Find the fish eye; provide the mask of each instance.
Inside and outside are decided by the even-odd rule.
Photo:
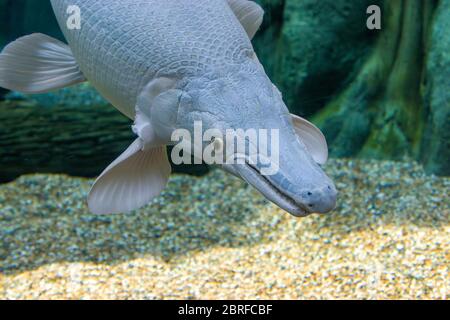
[[[255,51],[251,50],[248,50],[246,53],[247,56],[253,60],[257,60],[257,57]]]
[[[214,145],[214,150],[217,152],[219,152],[223,150],[224,143],[222,139],[220,138],[214,138],[213,137],[212,142]]]

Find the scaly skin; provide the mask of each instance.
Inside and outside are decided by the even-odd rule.
[[[92,0],[50,0],[61,28],[84,75],[103,96],[128,117],[133,118],[136,98],[144,86],[156,76],[175,76],[181,80],[200,75],[209,69],[230,64],[239,64],[253,49],[246,33],[225,0],[110,0],[106,1]],[[67,8],[71,5],[77,5],[81,10],[81,30],[69,30],[66,25],[68,17]]]

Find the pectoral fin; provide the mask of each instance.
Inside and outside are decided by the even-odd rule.
[[[21,37],[7,46],[5,48],[0,55],[0,86],[7,89],[27,93],[42,93],[87,81],[81,72],[69,46],[58,40],[52,38],[43,34],[32,34],[32,35]]]
[[[135,110],[135,121],[133,126],[133,130],[144,142],[146,146],[151,145],[165,145],[170,144],[172,132],[175,128],[177,117],[179,104],[182,91],[172,88],[176,85],[176,80],[167,78],[157,78],[150,82],[142,91],[138,98]]]
[[[138,137],[124,153],[109,166],[104,171],[95,182],[88,196],[88,203],[90,211],[97,214],[125,213],[139,208],[150,202],[154,198],[160,194],[167,184],[171,170],[167,155],[165,146],[145,149],[142,140]]]
[[[321,164],[325,164],[328,158],[328,148],[327,143],[325,137],[321,131],[313,124],[305,119],[298,116],[291,114],[292,117],[295,131],[299,137],[303,142],[313,158],[317,163]]]
[[[228,0],[229,5],[242,25],[246,31],[250,39],[254,39],[253,38],[259,29],[263,21],[264,11],[256,2],[247,0]]]

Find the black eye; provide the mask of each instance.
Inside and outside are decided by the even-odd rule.
[[[246,52],[246,55],[250,58],[254,60],[256,60],[257,56],[256,58],[256,53],[254,51],[250,50]]]
[[[214,150],[217,152],[219,152],[223,150],[224,144],[223,140],[219,138],[213,138]]]

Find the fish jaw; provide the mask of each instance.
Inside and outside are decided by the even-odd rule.
[[[294,196],[286,191],[278,182],[281,180],[287,181],[279,175],[271,176],[264,176],[253,166],[249,164],[236,165],[231,171],[229,168],[224,169],[241,178],[251,185],[270,201],[287,212],[296,217],[305,217],[313,213],[324,214],[333,210],[336,205],[337,192],[332,181],[325,188],[299,193]]]
[[[249,164],[245,164],[243,165],[236,165],[236,171],[239,177],[241,178],[256,189],[265,197],[270,201],[275,204],[282,209],[294,216],[299,217],[305,217],[312,213],[307,210],[307,208],[295,202],[294,200],[287,196],[275,186],[273,185],[267,177],[261,175],[259,171]]]
[[[305,217],[313,213],[322,214],[328,213],[336,207],[337,193],[334,183],[326,175],[319,166],[307,157],[303,163],[295,165],[290,162],[284,166],[280,166],[278,171],[270,175],[264,174],[261,165],[252,161],[228,162],[222,166],[224,170],[242,179],[259,191],[264,196],[270,201],[287,212],[296,217]],[[235,158],[239,158],[250,159],[242,155]],[[281,163],[285,162],[281,157]]]

